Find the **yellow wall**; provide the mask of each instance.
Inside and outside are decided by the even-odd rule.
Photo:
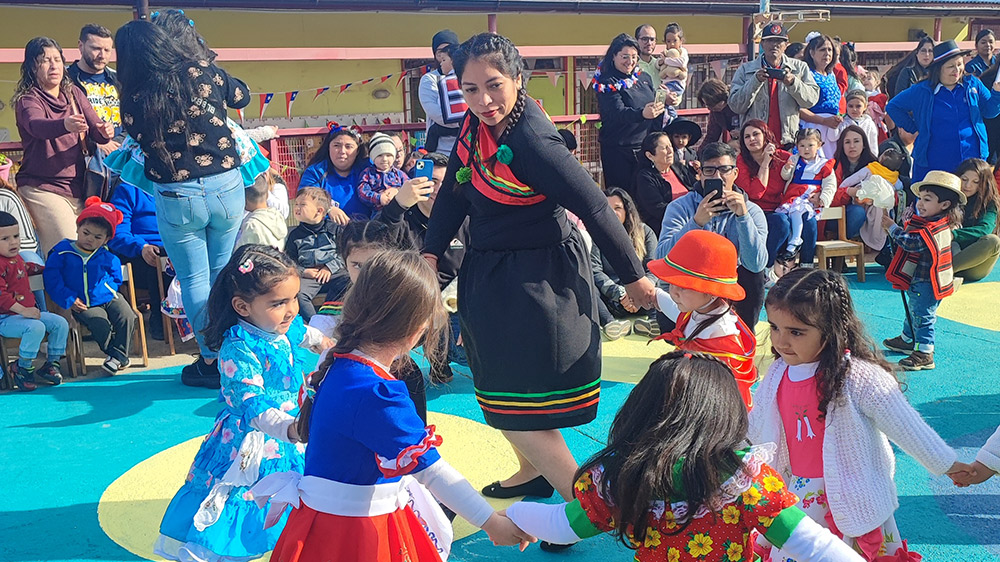
[[[350,47],[373,46],[401,47],[428,46],[433,32],[446,27],[455,30],[461,38],[486,30],[486,15],[379,13],[239,12],[219,10],[190,10],[186,11],[213,47]],[[301,89],[292,116],[403,112],[402,88],[395,89],[395,77],[384,84],[355,85],[341,96],[332,90],[313,103],[314,87],[352,82],[400,71],[399,60],[376,61],[256,62],[223,63],[225,68],[248,83],[254,92]],[[625,16],[553,14],[499,14],[497,30],[522,45],[573,45],[604,44],[619,32],[632,32],[639,23],[651,23],[660,30],[670,21],[681,23],[689,43],[740,43],[742,35],[742,19],[734,16]],[[82,24],[93,21],[114,29],[132,19],[130,10],[114,8],[103,9],[0,7],[0,20],[6,24],[0,38],[0,48],[21,48],[31,38],[45,33],[61,43],[70,58],[75,58],[77,34]],[[791,32],[791,40],[801,40],[809,30],[815,29],[853,41],[906,41],[908,29],[918,28],[933,32],[933,18],[876,18],[838,17],[826,24],[801,23]],[[552,115],[565,114],[566,79],[563,75],[555,88],[544,75],[530,80],[530,92],[545,101],[545,107]],[[0,64],[0,100],[9,100],[18,74],[18,64]],[[942,37],[964,39],[966,25],[956,18],[943,19]],[[264,117],[284,118],[284,98],[277,93]],[[13,114],[9,107],[0,112],[0,128],[9,128],[12,137],[16,137]],[[370,93],[378,87],[388,88],[393,94],[385,100],[376,100]],[[246,112],[248,118],[257,116],[260,106],[255,98]]]

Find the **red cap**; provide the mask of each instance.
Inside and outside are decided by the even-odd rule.
[[[684,234],[669,252],[666,258],[649,262],[648,268],[651,273],[668,284],[735,301],[739,301],[745,298],[745,291],[737,282],[737,250],[731,241],[721,235],[705,230],[693,230]]]
[[[109,238],[115,237],[115,228],[123,221],[123,214],[113,205],[103,201],[98,196],[90,196],[85,202],[85,207],[76,220],[77,225],[81,224],[84,220],[96,218],[106,221],[110,226],[110,233]]]

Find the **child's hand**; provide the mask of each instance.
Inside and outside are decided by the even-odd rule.
[[[21,306],[22,309],[19,313],[19,315],[26,318],[35,319],[40,319],[40,310],[36,307],[32,307],[30,308]]]
[[[630,313],[634,313],[638,312],[638,307],[636,307],[634,303],[627,293],[622,295],[620,302],[622,306],[626,311]]]
[[[71,311],[76,312],[85,312],[89,308],[81,299],[77,298],[71,306]]]
[[[996,473],[978,461],[976,461],[970,465],[963,463],[956,462],[949,471],[948,475],[957,487],[965,487],[981,483],[989,479]]]
[[[501,512],[495,512],[487,521],[482,528],[488,535],[495,546],[504,546],[519,545],[521,552],[525,549],[529,543],[537,542],[537,538],[526,533],[519,528]]]
[[[333,222],[338,225],[343,226],[347,224],[350,220],[349,216],[341,209],[338,207],[333,207],[327,212]]]
[[[895,222],[887,213],[882,216],[881,224],[883,229],[888,232]]]
[[[315,274],[314,279],[316,279],[319,283],[324,284],[328,282],[332,276],[332,272],[328,268],[324,267],[315,268]]]
[[[808,199],[811,205],[816,209],[822,208],[822,202],[818,191],[811,194]]]
[[[395,197],[398,192],[398,188],[388,188],[380,194],[380,202],[382,206],[386,205]]]

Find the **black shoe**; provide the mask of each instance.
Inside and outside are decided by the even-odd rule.
[[[8,371],[13,379],[15,385],[20,391],[25,392],[33,391],[37,389],[37,386],[34,382],[33,372],[27,372],[20,367],[15,360],[8,365]]]
[[[60,370],[60,366],[58,362],[46,362],[41,368],[36,371],[37,376],[47,383],[54,386],[63,383],[63,377]]]
[[[165,337],[163,328],[162,317],[151,313],[150,320],[147,324],[148,328],[148,336],[152,339],[158,341],[164,341]]]
[[[194,387],[201,387],[213,389],[217,389],[221,388],[220,374],[215,363],[209,365],[200,357],[195,362],[187,366],[182,369],[181,378],[182,384]]]
[[[883,346],[894,352],[908,354],[912,353],[916,346],[915,342],[907,342],[900,336],[896,336],[896,337],[884,340],[883,341]]]
[[[450,365],[446,364],[440,367],[436,367],[432,366],[430,372],[430,379],[432,383],[443,384],[451,382],[454,377],[453,372]]]
[[[543,476],[539,476],[534,479],[518,486],[508,487],[501,486],[499,481],[493,483],[485,487],[481,491],[482,495],[487,497],[503,499],[507,499],[522,496],[529,496],[547,498],[552,496],[554,489]]]
[[[540,541],[539,546],[542,551],[549,552],[560,552],[566,550],[570,548],[575,544],[559,544],[551,543],[547,541]]]
[[[795,261],[798,256],[799,248],[796,247],[794,250],[788,250],[787,248],[778,253],[776,257],[776,262],[781,262],[787,266],[794,265]]]

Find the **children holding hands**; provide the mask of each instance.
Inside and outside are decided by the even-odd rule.
[[[23,392],[32,391],[37,388],[35,375],[48,384],[57,385],[62,382],[60,362],[65,352],[69,329],[67,321],[59,315],[39,310],[35,297],[30,289],[29,276],[41,272],[43,268],[36,264],[26,264],[20,253],[20,225],[13,215],[0,211],[0,336],[20,339],[18,359],[5,366],[19,390]],[[40,369],[36,370],[33,364],[42,340],[48,333],[47,360]]]
[[[47,258],[43,278],[46,292],[57,305],[71,312],[74,318],[88,328],[106,358],[102,364],[104,371],[112,375],[129,365],[129,350],[137,316],[126,300],[118,291],[123,279],[121,261],[106,246],[107,241],[114,237],[115,229],[122,221],[122,214],[118,209],[94,196],[86,200],[84,209],[77,218],[77,240],[64,239],[53,247]]]

